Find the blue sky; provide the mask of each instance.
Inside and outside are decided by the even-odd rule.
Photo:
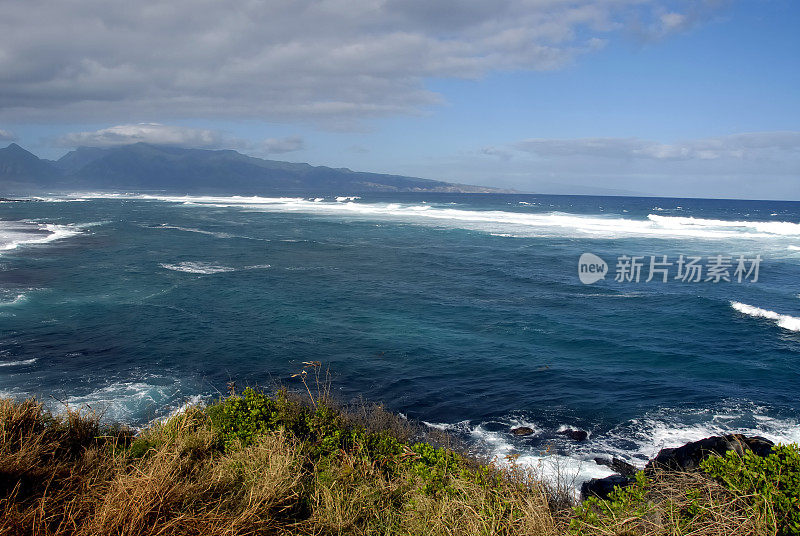
[[[170,9],[149,1],[123,12],[98,1],[83,0],[65,12],[62,3],[10,1],[0,24],[0,96],[0,140],[14,141],[43,157],[56,158],[77,145],[112,145],[141,141],[210,148],[233,148],[255,156],[548,193],[611,193],[680,196],[800,199],[800,1],[523,0],[490,2],[444,0],[439,4],[414,0],[264,2],[271,18],[251,11],[246,2],[206,4],[206,13],[188,0],[173,3]]]

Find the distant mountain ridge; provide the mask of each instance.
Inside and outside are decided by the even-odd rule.
[[[346,168],[334,168],[256,158],[231,150],[190,149],[139,143],[111,148],[79,147],[55,161],[41,159],[13,143],[0,151],[0,193],[15,193],[71,189],[118,190],[159,190],[184,193],[219,193],[251,195],[279,192],[347,192],[354,193],[377,192],[425,192],[492,193],[505,191],[487,187],[458,184],[406,176],[352,171]]]

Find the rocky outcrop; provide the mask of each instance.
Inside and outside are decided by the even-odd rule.
[[[518,436],[526,436],[531,435],[535,432],[532,428],[523,426],[521,427],[512,428],[510,431],[513,435]]]
[[[732,434],[723,436],[716,436],[689,443],[680,447],[662,449],[655,458],[648,463],[645,469],[647,471],[656,469],[682,471],[689,471],[698,469],[703,460],[712,455],[723,456],[726,452],[733,451],[740,455],[747,451],[751,451],[759,456],[766,456],[772,451],[773,442],[761,437],[747,437],[740,434]]]
[[[584,500],[589,497],[598,497],[603,499],[607,499],[610,493],[617,487],[627,487],[635,481],[635,478],[616,474],[600,479],[592,479],[582,484],[581,489],[581,498]]]
[[[559,435],[563,435],[575,441],[581,442],[586,440],[588,437],[588,432],[583,430],[571,429],[568,429],[557,432]]]
[[[723,436],[715,436],[688,443],[680,447],[662,449],[657,456],[648,462],[644,470],[646,474],[657,470],[676,471],[693,471],[698,470],[702,461],[710,456],[716,455],[721,456],[730,451],[741,455],[748,451],[762,457],[769,455],[772,451],[773,443],[765,438],[756,436],[750,437],[739,434],[731,434]],[[595,458],[596,463],[610,467],[619,473],[600,479],[592,479],[582,484],[581,491],[582,500],[595,495],[605,500],[615,487],[626,487],[635,481],[635,476],[638,470],[630,464],[616,458]]]
[[[617,473],[623,476],[632,477],[639,471],[635,466],[616,457],[610,458],[596,457],[594,460],[597,464],[606,466],[612,469]]]

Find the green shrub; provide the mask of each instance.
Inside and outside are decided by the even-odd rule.
[[[279,423],[278,408],[276,401],[253,389],[247,387],[242,396],[230,396],[211,406],[207,410],[215,432],[221,439],[226,448],[239,442],[243,446],[249,446],[257,435],[277,429]]]
[[[140,437],[133,441],[129,448],[127,453],[130,458],[141,458],[147,455],[150,450],[155,447],[155,443],[144,437]]]
[[[800,447],[793,445],[784,446],[780,445],[774,447],[772,453],[765,457],[760,457],[748,451],[742,457],[731,451],[724,456],[708,458],[702,462],[701,467],[704,471],[715,478],[726,487],[738,494],[750,497],[754,504],[762,513],[773,518],[782,535],[800,535]]]
[[[646,496],[651,484],[643,472],[638,472],[634,483],[626,487],[616,487],[609,495],[607,500],[596,497],[590,497],[573,509],[573,517],[570,522],[570,528],[573,533],[583,535],[595,535],[599,529],[610,529],[619,525],[620,520],[633,517],[640,518],[647,515],[654,506],[648,501]]]

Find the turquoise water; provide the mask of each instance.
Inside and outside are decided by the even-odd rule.
[[[520,454],[522,463],[566,462],[584,477],[608,473],[591,459],[610,453],[640,464],[659,449],[727,430],[757,433],[778,441],[798,441],[800,371],[800,203],[522,195],[396,194],[349,199],[175,198],[164,196],[85,196],[0,204],[0,391],[10,397],[39,396],[53,406],[89,404],[110,419],[140,424],[164,415],[186,403],[216,396],[227,383],[300,386],[293,377],[305,361],[320,360],[330,370],[333,391],[344,401],[360,396],[464,437],[477,450],[497,455]],[[680,255],[762,257],[758,281],[685,283],[671,278],[668,282],[615,282],[614,271],[618,256],[666,256],[673,261]],[[591,286],[579,282],[577,258],[587,251],[607,261],[611,274]],[[589,441],[577,444],[556,433],[568,426],[590,431]],[[532,438],[512,438],[507,429],[521,423],[537,430]]]

